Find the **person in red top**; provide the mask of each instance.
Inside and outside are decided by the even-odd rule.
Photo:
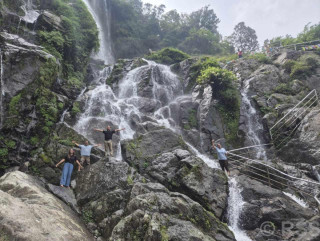
[[[238,57],[241,58],[242,58],[242,52],[239,48],[238,50]]]

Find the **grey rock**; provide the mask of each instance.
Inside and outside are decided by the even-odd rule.
[[[79,214],[81,213],[77,204],[77,202],[74,194],[72,190],[72,189],[65,188],[63,187],[57,186],[50,184],[48,184],[48,190],[63,201],[68,205],[76,212]]]
[[[33,241],[36,237],[40,240],[61,240],[88,241],[94,239],[86,229],[82,222],[67,205],[47,191],[42,183],[35,178],[21,172],[13,172],[5,175],[0,178],[0,194],[1,198],[0,205],[0,228],[7,236],[11,240],[20,240]]]

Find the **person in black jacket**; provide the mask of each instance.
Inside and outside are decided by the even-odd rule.
[[[73,170],[75,161],[78,165],[78,171],[80,171],[80,168],[83,168],[75,154],[74,150],[72,149],[70,149],[68,155],[57,164],[56,167],[57,167],[64,162],[65,162],[60,182],[60,186],[70,188],[71,177]]]
[[[112,138],[113,134],[120,131],[125,130],[125,128],[113,130],[112,131],[110,126],[107,126],[107,130],[95,129],[93,130],[101,132],[105,135],[105,143],[104,141],[105,147],[105,157],[108,157],[109,155],[113,156]]]

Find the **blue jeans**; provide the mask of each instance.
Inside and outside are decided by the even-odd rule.
[[[73,166],[74,168],[73,164],[67,162],[67,163],[64,164],[63,170],[61,178],[60,185],[67,186],[67,187],[70,186],[72,172],[73,170]]]

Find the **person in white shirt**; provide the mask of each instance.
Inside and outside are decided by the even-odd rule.
[[[219,163],[223,171],[226,171],[228,176],[230,175],[230,172],[228,167],[227,152],[224,147],[223,149],[221,145],[222,144],[219,144],[215,145],[215,141],[213,139],[212,142],[212,147],[217,151]]]
[[[100,144],[94,145],[89,145],[89,142],[87,141],[86,140],[84,145],[79,145],[81,144],[76,143],[76,141],[72,141],[72,143],[73,143],[80,148],[81,157],[80,161],[81,165],[84,165],[85,162],[88,165],[90,165],[90,159],[91,151],[93,147],[97,147],[101,145]]]

